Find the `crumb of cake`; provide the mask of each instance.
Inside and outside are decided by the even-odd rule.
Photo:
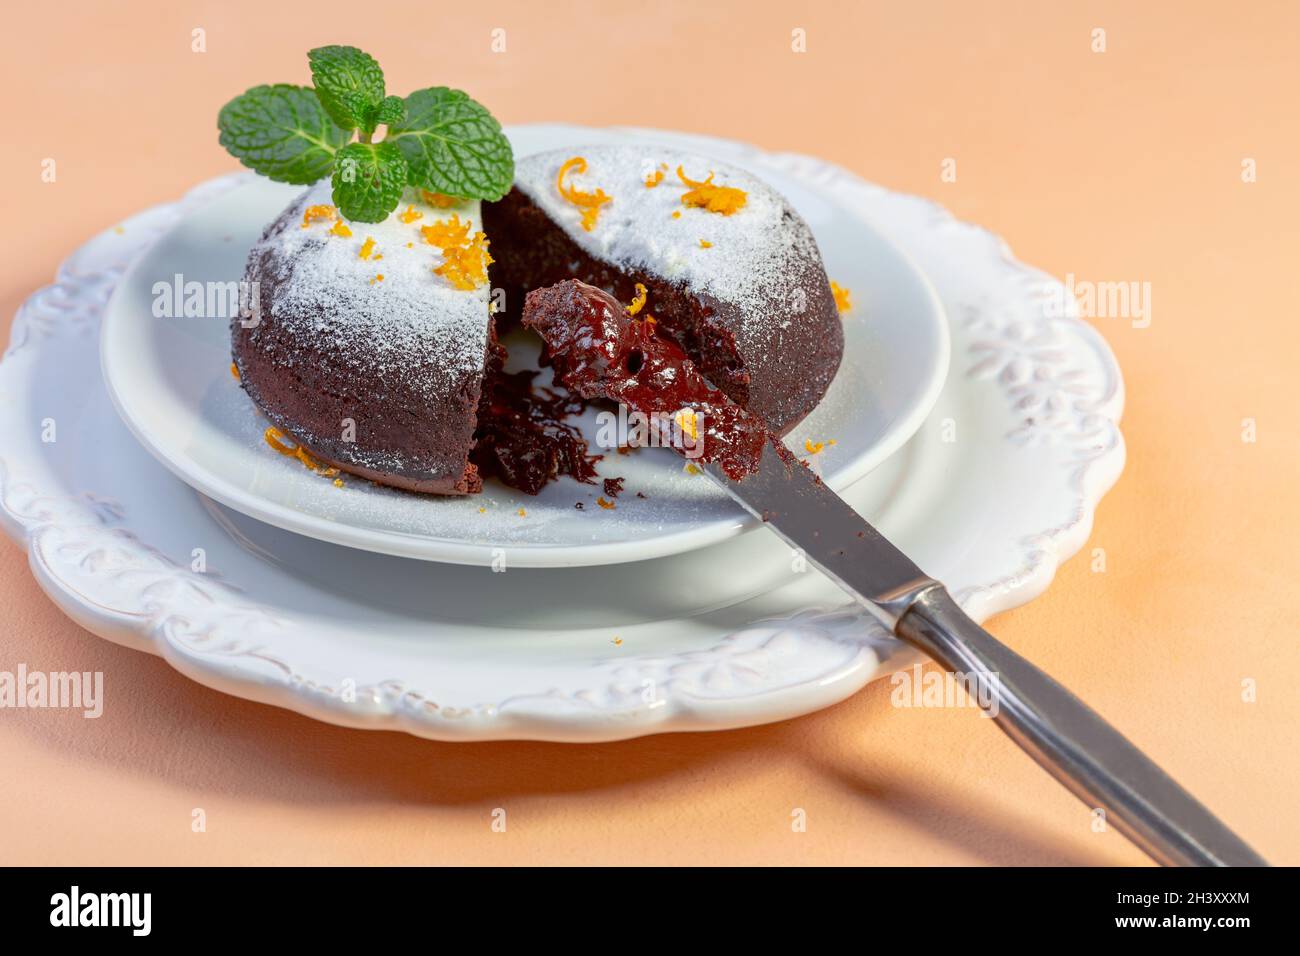
[[[628,314],[634,316],[639,313],[646,303],[648,296],[648,291],[645,285],[641,283],[635,283],[635,290],[636,294],[633,300],[627,307]]]
[[[347,238],[352,237],[352,231],[340,218],[329,231],[332,235]]]
[[[240,381],[240,375],[236,365],[233,361],[230,366],[230,371],[232,376],[236,381]]]
[[[368,260],[371,256],[375,247],[375,240],[371,237],[367,236],[360,249],[358,255],[360,259]]]
[[[314,222],[334,219],[336,215],[336,208],[331,205],[322,204],[308,206],[305,210],[303,216],[302,228],[306,229]]]
[[[613,200],[598,187],[594,192],[584,192],[571,185],[566,185],[564,181],[566,176],[571,170],[581,175],[587,171],[587,163],[584,157],[573,157],[564,163],[557,174],[556,185],[559,192],[569,202],[580,209],[582,216],[581,223],[584,230],[590,232],[597,222],[601,206]]]
[[[664,171],[661,169],[656,169],[653,173],[646,177],[644,181],[646,188],[654,188],[660,184],[664,178]]]
[[[602,496],[597,497],[597,503],[602,509],[609,510],[613,510],[616,508],[616,504],[612,501],[608,500]]]
[[[645,499],[648,497],[642,492],[637,491],[639,492],[636,493],[636,497],[640,499]]]
[[[700,239],[699,242],[700,247],[705,249],[712,248],[713,244],[709,241],[704,239]]]
[[[850,290],[831,280],[830,285],[837,310],[841,314],[852,310],[851,294]]]
[[[623,490],[624,478],[620,477],[603,479],[603,489],[605,494],[612,500],[616,498]]]
[[[747,201],[747,193],[737,188],[712,184],[714,174],[711,170],[706,180],[696,181],[686,176],[680,164],[677,169],[677,174],[682,183],[692,188],[681,197],[682,204],[691,207],[703,208],[707,211],[729,216],[744,207]]]
[[[585,506],[583,502],[580,501],[575,503],[575,509],[580,510],[585,510]]]
[[[451,208],[459,204],[460,200],[446,195],[421,189],[420,192],[421,197],[425,203],[435,208]]]
[[[413,205],[408,204],[406,210],[399,215],[399,219],[404,223],[409,224],[419,219],[423,218],[423,214],[415,209]]]

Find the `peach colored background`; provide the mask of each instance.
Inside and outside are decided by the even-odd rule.
[[[932,197],[1007,237],[1022,258],[1061,276],[1152,283],[1153,325],[1141,331],[1118,319],[1097,320],[1127,373],[1129,468],[1101,508],[1090,545],[1107,549],[1108,571],[1093,574],[1084,556],[1069,562],[1042,600],[991,621],[992,629],[1104,712],[1274,862],[1300,864],[1297,534],[1300,529],[1297,177],[1300,8],[1294,3],[796,3],[408,4],[201,2],[72,3],[52,0],[8,10],[0,75],[10,106],[3,136],[0,313],[7,317],[80,241],[107,224],[236,165],[216,146],[215,115],[222,102],[256,82],[307,82],[304,51],[325,42],[355,43],[379,56],[393,92],[442,83],[466,87],[506,122],[632,123],[704,132],[825,156],[889,187]],[[200,688],[153,659],[97,640],[64,618],[34,584],[19,547],[0,544],[0,668],[104,670],[109,706],[98,722],[55,711],[0,711],[0,861],[34,863],[576,863],[1142,863],[1119,835],[1091,833],[1086,810],[970,711],[892,709],[882,684],[808,718],[745,731],[659,737],[606,746],[432,744],[401,736],[341,730]],[[489,53],[489,30],[507,28],[508,53]],[[42,158],[58,159],[57,184],[39,182]],[[489,831],[492,808],[508,809],[508,833]],[[808,53],[790,53],[792,28],[807,29]],[[958,182],[939,181],[942,158],[958,159]],[[1107,30],[1108,52],[1089,52],[1091,28]],[[190,52],[190,30],[206,28],[208,53]],[[1240,181],[1242,158],[1258,160],[1258,183]],[[207,833],[190,832],[191,808],[207,810]],[[807,810],[807,833],[791,833],[791,808]],[[1241,442],[1241,420],[1258,420],[1258,443]],[[1257,680],[1258,702],[1241,702],[1239,682]]]

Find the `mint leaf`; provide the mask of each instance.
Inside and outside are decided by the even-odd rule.
[[[256,86],[225,105],[219,114],[220,143],[245,166],[275,181],[297,184],[311,184],[329,172],[335,153],[350,139],[350,133],[332,123],[312,88],[284,84]]]
[[[332,180],[334,202],[345,218],[354,221],[374,223],[383,221],[398,205],[409,176],[407,163],[396,146],[386,140],[376,144],[356,142],[346,146],[336,154],[336,166]]]
[[[405,120],[407,113],[405,101],[401,97],[393,96],[387,96],[373,112],[371,130],[380,123],[391,127],[400,124]]]
[[[385,84],[382,70],[374,58],[355,47],[334,45],[312,49],[308,54],[315,90],[323,107],[336,124],[346,129],[362,128],[366,133],[372,132],[375,124],[369,120],[385,98]]]
[[[410,167],[410,183],[415,186],[454,197],[494,200],[501,198],[511,187],[514,173],[512,150],[498,123],[484,107],[459,90],[438,87],[418,91],[406,97],[407,117],[403,122],[390,126],[385,142],[396,144]]]

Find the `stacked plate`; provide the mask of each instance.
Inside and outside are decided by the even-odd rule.
[[[480,498],[441,499],[410,495],[351,478],[340,488],[272,450],[261,440],[265,424],[231,375],[227,322],[154,307],[162,296],[184,301],[184,282],[226,283],[240,276],[247,247],[297,190],[239,174],[203,185],[178,203],[145,211],[88,243],[18,313],[0,375],[0,520],[27,547],[39,582],[71,616],[98,635],[157,654],[203,684],[345,725],[402,729],[430,738],[603,740],[671,730],[708,730],[786,718],[831,704],[909,660],[898,644],[702,476],[689,473],[668,450],[650,449],[602,461],[601,473],[627,479],[615,510],[594,507],[597,489],[564,479],[532,498],[492,482]],[[831,277],[852,291],[844,363],[823,404],[787,439],[829,482],[979,618],[1032,599],[1087,536],[1096,502],[1123,468],[1121,379],[1113,357],[1058,283],[1017,263],[1001,241],[921,200],[889,193],[819,160],[660,131],[534,126],[509,130],[517,154],[594,142],[651,141],[693,150],[748,168],[783,192],[812,226]]]

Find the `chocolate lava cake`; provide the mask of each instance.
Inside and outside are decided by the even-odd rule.
[[[819,403],[839,365],[843,344],[841,324],[817,247],[805,223],[777,192],[740,169],[662,147],[591,147],[533,155],[517,162],[515,188],[498,203],[480,204],[409,190],[395,213],[379,224],[349,223],[337,216],[326,180],[308,189],[271,224],[249,254],[245,279],[259,284],[257,323],[231,322],[235,369],[246,391],[275,427],[327,465],[405,490],[443,494],[475,494],[488,474],[533,494],[558,473],[593,482],[596,460],[566,417],[581,408],[582,397],[536,390],[532,372],[507,373],[496,332],[518,324],[528,291],[573,278],[600,288],[632,306],[638,328],[669,343],[715,386],[777,434],[785,434]],[[493,315],[491,290],[504,289],[504,311]]]

